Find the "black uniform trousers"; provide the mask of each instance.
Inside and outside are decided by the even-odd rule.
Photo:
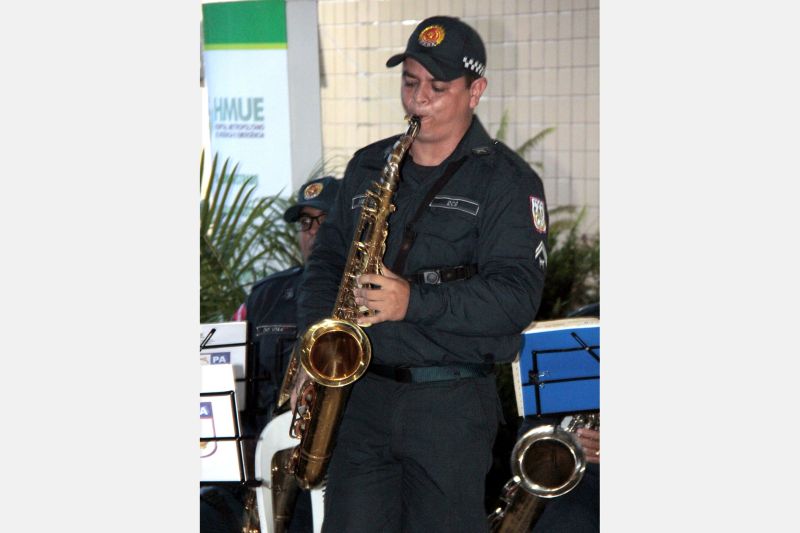
[[[337,442],[329,468],[325,499],[324,533],[479,532],[488,530],[484,503],[485,477],[492,463],[491,453],[498,426],[498,398],[493,375],[423,383],[401,383],[369,373],[354,384],[338,434]]]

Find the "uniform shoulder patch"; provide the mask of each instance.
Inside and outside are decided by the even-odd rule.
[[[547,229],[546,224],[546,212],[543,200],[535,196],[530,196],[530,206],[533,224],[537,232],[541,233],[545,233]]]

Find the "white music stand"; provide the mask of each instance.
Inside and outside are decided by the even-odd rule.
[[[262,527],[262,532],[274,533],[271,466],[273,455],[279,451],[297,446],[300,441],[290,437],[289,432],[292,419],[292,412],[288,411],[272,419],[263,429],[256,446],[255,457],[255,477],[263,483],[256,489],[259,520]],[[314,533],[320,533],[324,516],[324,485],[317,488],[310,490],[313,529]]]

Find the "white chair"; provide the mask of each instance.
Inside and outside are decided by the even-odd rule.
[[[256,445],[255,458],[255,477],[263,483],[260,487],[256,489],[259,518],[262,533],[274,533],[271,466],[273,455],[279,451],[297,446],[299,441],[290,437],[289,432],[292,419],[292,412],[288,411],[274,418],[265,426]],[[321,533],[324,509],[323,505],[324,485],[310,491],[312,510],[313,529],[314,533]]]

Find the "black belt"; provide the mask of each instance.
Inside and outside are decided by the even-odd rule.
[[[437,269],[429,269],[420,271],[405,278],[411,282],[430,284],[439,284],[443,282],[447,282],[468,279],[477,273],[477,265],[471,264],[469,265],[462,265],[454,267],[448,267]]]
[[[395,367],[373,363],[368,366],[367,372],[403,383],[417,383],[452,380],[476,377],[485,377],[493,374],[493,364],[457,364],[446,366],[416,367]]]

